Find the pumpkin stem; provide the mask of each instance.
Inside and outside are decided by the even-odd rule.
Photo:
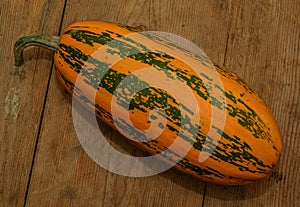
[[[40,46],[45,47],[52,50],[56,50],[58,46],[58,44],[60,37],[56,36],[45,35],[39,34],[30,34],[32,35],[27,35],[20,38],[15,44],[14,48],[15,64],[16,67],[20,67],[24,65],[23,53],[24,49],[30,46]]]

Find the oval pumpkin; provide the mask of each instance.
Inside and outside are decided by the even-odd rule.
[[[211,123],[211,108],[221,106],[216,103],[223,101],[217,97],[212,97],[204,83],[203,77],[210,81],[209,74],[200,77],[185,63],[164,52],[141,52],[136,55],[124,55],[129,50],[149,47],[152,44],[159,44],[167,49],[181,50],[188,56],[196,56],[173,43],[166,41],[154,36],[143,36],[148,40],[144,42],[124,38],[114,45],[109,46],[113,55],[120,56],[121,61],[111,67],[102,59],[97,59],[93,55],[100,48],[114,40],[140,31],[134,28],[114,23],[98,21],[84,21],[75,23],[69,26],[60,38],[42,35],[30,35],[20,38],[15,45],[16,66],[23,65],[22,53],[25,47],[35,45],[45,46],[55,50],[54,61],[58,78],[67,90],[77,96],[79,101],[88,108],[95,111],[99,118],[115,129],[117,128],[112,117],[111,106],[114,91],[124,78],[140,69],[149,67],[158,68],[163,68],[166,74],[175,73],[191,90],[195,96],[200,109],[199,116],[201,121],[196,135],[192,141],[192,147],[182,160],[181,159],[174,167],[199,179],[210,182],[228,185],[240,185],[264,178],[269,174],[278,161],[282,150],[281,136],[276,122],[270,110],[252,87],[243,81],[235,74],[220,66],[214,65],[222,83],[226,102],[224,108],[227,118],[223,129],[215,129],[221,137],[215,149],[204,162],[199,162],[199,155],[204,146]],[[159,153],[170,146],[173,142],[180,129],[180,106],[168,91],[150,87],[136,94],[131,101],[131,108],[127,111],[130,115],[130,120],[137,129],[144,130],[149,127],[149,115],[152,110],[159,107],[166,112],[166,125],[162,133],[157,137],[156,141],[142,142],[133,141],[137,146],[151,154]],[[85,87],[91,90],[96,90],[96,99],[88,93],[74,92],[74,85],[81,72],[85,73]],[[209,67],[205,57],[197,57],[200,70]],[[105,75],[100,73],[101,67],[110,67]],[[94,70],[84,68],[88,64],[95,66]],[[172,157],[161,157],[164,160],[172,162]],[[118,51],[121,47],[124,54]],[[184,142],[190,142],[182,137]],[[125,127],[129,123],[123,123]]]

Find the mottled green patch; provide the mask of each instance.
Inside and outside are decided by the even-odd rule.
[[[245,142],[241,143],[240,138],[236,136],[232,137],[227,134],[216,128],[215,128],[220,136],[230,141],[230,144],[226,144],[219,140],[219,144],[216,148],[212,154],[212,156],[220,160],[220,161],[224,161],[236,166],[241,170],[247,171],[255,173],[267,173],[266,168],[271,169],[272,167],[273,166],[266,165],[259,159],[252,154],[252,150],[250,146]],[[248,164],[255,166],[257,165],[263,168],[259,171],[256,167],[256,170],[250,170],[244,162],[248,162]],[[229,148],[230,150],[228,153],[225,148]]]
[[[225,96],[234,103],[236,104],[236,102],[237,104],[236,99],[232,92],[230,90],[227,92],[225,92]]]
[[[111,34],[104,32],[100,34],[94,33],[90,31],[86,30],[73,30],[73,29],[65,32],[65,34],[67,34],[71,36],[74,39],[78,41],[89,45],[93,47],[95,42],[96,43],[103,45],[113,40],[114,39],[110,36]]]
[[[69,46],[65,44],[59,44],[58,49],[59,49],[58,52],[59,52],[61,57],[70,65],[73,70],[79,73],[81,69],[87,60],[88,60],[89,56],[84,54],[78,49],[71,46]]]

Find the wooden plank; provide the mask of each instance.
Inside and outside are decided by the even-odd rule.
[[[40,139],[27,204],[29,206],[38,206],[45,205],[53,206],[78,205],[125,206],[188,206],[201,205],[204,192],[204,183],[179,173],[173,169],[156,176],[144,178],[129,178],[110,173],[95,164],[85,153],[79,143],[72,124],[70,97],[67,97],[59,83],[53,75],[51,81]],[[210,3],[199,4],[195,1],[186,2],[178,1],[163,1],[159,2],[141,1],[86,1],[84,6],[75,0],[68,1],[63,28],[75,21],[90,19],[97,19],[109,21],[114,21],[147,29],[160,30],[173,33],[187,38],[200,45],[217,62],[223,61],[227,35],[226,28],[228,24],[226,5],[217,1]],[[146,155],[132,146],[117,133],[104,127],[107,136],[118,150],[141,156]],[[193,14],[187,12],[193,5],[197,5]],[[206,15],[207,10],[211,13],[218,12],[219,16]],[[202,19],[203,25],[199,24],[198,19]],[[222,21],[222,27],[218,24]]]
[[[300,140],[300,98],[299,94],[300,88],[300,44],[299,40],[300,28],[300,19],[299,14],[300,6],[298,1],[239,1],[231,3],[231,16],[232,22],[230,28],[226,59],[226,66],[232,69],[255,88],[270,107],[278,121],[283,137],[283,153],[279,165],[269,179],[249,185],[241,187],[225,187],[214,185],[208,185],[207,188],[204,206],[226,207],[227,206],[279,206],[298,206],[300,191],[299,185],[300,181],[299,170],[300,156],[299,152]]]
[[[25,198],[38,131],[42,114],[43,106],[49,78],[52,61],[52,55],[49,51],[35,48],[26,50],[25,56],[26,64],[26,72],[24,76],[19,76],[14,68],[13,47],[15,41],[23,35],[33,33],[41,33],[58,34],[64,2],[56,0],[51,1],[33,0],[22,0],[16,1],[2,0],[0,3],[0,43],[1,47],[0,54],[0,62],[1,66],[0,81],[1,85],[0,90],[0,151],[0,206],[22,206]]]
[[[222,65],[224,61],[228,31],[230,21],[229,16],[230,12],[229,1],[220,1],[216,0],[208,1],[200,1],[196,0],[188,1],[174,1],[163,0],[159,1],[153,1],[151,9],[151,15],[150,30],[155,30],[169,32],[187,39],[198,46],[202,50],[206,53],[211,60]]]
[[[45,121],[42,128],[39,146],[31,183],[27,205],[30,206],[38,206],[45,205],[54,206],[79,205],[89,206],[92,205],[98,205],[106,206],[105,203],[110,203],[131,202],[129,197],[143,198],[132,194],[130,190],[135,185],[140,185],[145,181],[141,180],[134,182],[134,178],[128,178],[111,174],[114,180],[107,179],[108,172],[96,164],[92,160],[84,151],[80,145],[73,126],[71,114],[71,102],[70,97],[64,91],[54,76],[51,80],[45,115]],[[66,14],[64,19],[63,28],[75,21],[97,19],[107,21],[112,21],[139,26],[148,20],[148,14],[147,16],[149,2],[145,1],[131,1],[129,2],[121,0],[115,1],[86,1],[84,7],[79,1],[73,0],[68,2],[66,9]],[[104,126],[107,136],[111,139],[116,139],[121,136]],[[127,147],[129,152],[137,149],[123,142],[123,146]],[[116,196],[111,200],[105,200],[106,194],[113,194]],[[121,145],[115,145],[119,149]],[[144,188],[147,189],[147,182]],[[137,200],[137,202],[142,202],[142,200]]]
[[[174,1],[163,0],[159,1],[152,1],[150,17],[150,25],[149,30],[168,32],[177,35],[186,39],[197,45],[201,50],[205,52],[212,61],[223,64],[225,56],[226,44],[229,22],[228,13],[229,15],[229,4],[225,1],[197,1]],[[205,193],[205,183],[203,182],[191,179],[187,179],[187,176],[182,176],[178,177],[178,172],[174,169],[170,169],[167,173],[180,179],[182,186],[171,194],[167,195],[166,199],[164,194],[163,196],[157,195],[159,200],[153,205],[148,206],[202,206],[203,200]],[[195,191],[188,190],[187,192],[181,192],[182,189],[188,187],[198,189]],[[158,201],[164,199],[163,202]]]

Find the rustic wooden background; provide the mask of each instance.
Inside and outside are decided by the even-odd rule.
[[[119,206],[123,207],[132,206],[142,207],[153,206],[199,206],[210,207],[265,206],[292,207],[299,206],[300,200],[300,94],[300,2],[295,0],[177,0],[18,0],[0,0],[0,86],[0,206]],[[13,44],[20,36],[31,33],[43,33],[58,35],[71,23],[80,20],[100,20],[113,21],[146,29],[164,31],[179,35],[193,42],[206,52],[212,60],[224,65],[234,71],[255,88],[270,107],[278,121],[283,137],[283,153],[279,165],[268,179],[245,186],[237,187],[228,187],[210,184],[195,180],[172,169],[159,175],[145,178],[129,178],[110,173],[96,164],[88,157],[79,143],[72,123],[71,110],[71,98],[65,92],[53,73],[53,53],[45,49],[33,48],[26,50],[25,55],[27,69],[25,77],[19,77],[13,66]],[[107,129],[107,136],[116,140],[121,136]],[[129,144],[130,150],[134,152],[135,148]],[[126,145],[125,141],[119,145]]]

